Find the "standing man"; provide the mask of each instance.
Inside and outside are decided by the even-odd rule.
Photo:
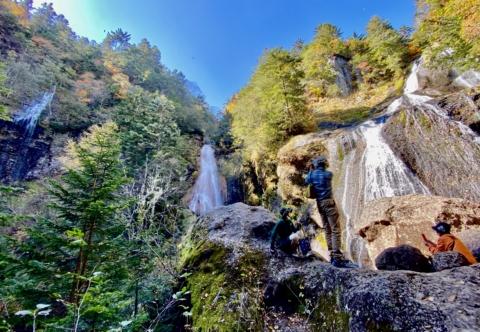
[[[327,165],[327,160],[324,156],[320,156],[313,161],[312,165],[314,170],[309,172],[304,183],[313,185],[317,195],[316,201],[318,210],[321,216],[323,225],[325,230],[325,234],[327,245],[329,251],[331,264],[336,267],[358,267],[358,265],[352,263],[345,259],[341,249],[341,231],[338,219],[339,219],[339,213],[332,195],[332,185],[333,173],[326,170]]]

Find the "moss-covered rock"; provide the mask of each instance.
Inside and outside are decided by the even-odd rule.
[[[476,304],[480,298],[476,288],[480,280],[480,265],[427,274],[403,271],[375,271],[360,269],[340,269],[316,260],[299,260],[279,253],[271,254],[269,250],[269,234],[276,221],[275,216],[265,209],[239,203],[214,209],[205,213],[193,224],[184,242],[182,259],[183,267],[191,273],[187,278],[188,300],[185,305],[191,314],[188,322],[192,331],[392,331],[396,330],[421,331],[426,329],[445,331],[458,329],[475,330],[479,328],[476,312]]]

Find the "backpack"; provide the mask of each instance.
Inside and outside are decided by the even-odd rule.
[[[315,189],[313,185],[310,184],[305,188],[304,193],[305,197],[310,198],[308,199],[313,199],[317,198],[317,194]]]
[[[299,241],[299,245],[302,252],[305,255],[312,250],[311,249],[310,239],[308,237],[306,238],[301,238]]]

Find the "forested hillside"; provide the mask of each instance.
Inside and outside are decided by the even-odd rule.
[[[480,21],[478,2],[471,0],[454,1],[416,0],[415,26],[395,29],[386,18],[372,17],[365,28],[366,34],[355,34],[347,37],[342,34],[341,28],[328,23],[321,23],[315,30],[315,37],[308,43],[301,39],[294,44],[291,50],[277,48],[266,50],[259,59],[259,63],[249,81],[239,92],[233,95],[226,109],[232,129],[233,142],[245,162],[245,171],[253,180],[247,190],[249,203],[260,204],[259,198],[263,195],[263,204],[269,204],[270,194],[276,184],[277,151],[292,137],[302,133],[353,125],[371,116],[379,106],[402,93],[405,78],[414,60],[422,56],[426,67],[437,68],[457,75],[469,69],[479,69]],[[232,138],[227,136],[226,141],[231,143]]]
[[[53,100],[39,116],[35,132],[47,146],[46,150],[38,152],[51,159],[60,157],[64,169],[51,179],[42,178],[27,182],[20,178],[5,177],[10,185],[0,185],[0,229],[5,234],[0,241],[0,331],[33,329],[64,330],[157,330],[172,323],[177,314],[179,298],[171,298],[172,287],[182,280],[177,264],[179,242],[190,213],[179,202],[191,184],[185,181],[192,172],[198,150],[205,134],[214,135],[217,121],[199,88],[179,71],[169,69],[162,64],[160,50],[143,38],[138,44],[131,43],[129,34],[120,28],[106,33],[105,39],[99,43],[74,34],[65,17],[56,13],[50,3],[34,9],[31,0],[18,1],[0,0],[0,106],[2,153],[2,163],[11,162],[10,150],[25,134],[18,130],[23,124],[14,120],[47,92],[53,94]],[[20,144],[32,146],[35,136]]]

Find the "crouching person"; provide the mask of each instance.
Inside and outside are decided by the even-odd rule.
[[[472,253],[465,245],[462,241],[450,233],[451,226],[447,223],[443,222],[439,222],[431,228],[436,231],[437,235],[439,236],[437,244],[425,238],[423,243],[428,247],[429,251],[433,254],[440,252],[449,251],[454,251],[458,252],[464,256],[470,264],[476,264],[477,262],[476,258],[474,257]]]
[[[293,222],[290,218],[291,208],[283,207],[280,210],[281,217],[280,218],[273,229],[271,235],[271,241],[270,250],[274,253],[277,247],[285,253],[297,257],[297,251],[299,244],[300,237],[298,233],[300,227]]]

